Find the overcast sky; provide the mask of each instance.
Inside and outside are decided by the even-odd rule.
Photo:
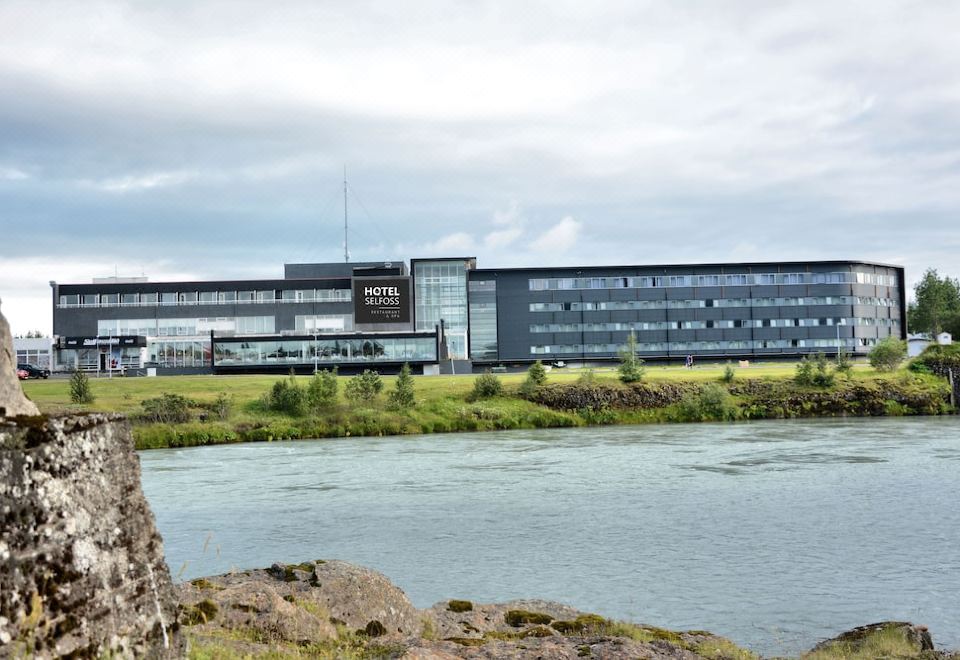
[[[858,259],[904,264],[911,285],[927,266],[960,276],[960,4],[954,0],[912,2],[760,1],[448,2],[55,2],[0,1],[0,299],[14,332],[51,329],[50,281],[85,282],[96,276],[145,274],[152,279],[281,277],[283,262],[342,261],[343,166],[350,183],[350,250],[353,261],[476,254],[481,266],[680,263],[739,260]]]

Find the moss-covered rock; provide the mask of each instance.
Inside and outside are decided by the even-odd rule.
[[[535,624],[537,625],[548,624],[554,619],[550,615],[542,613],[523,610],[508,610],[504,616],[505,623],[513,627],[521,627],[528,624]]]

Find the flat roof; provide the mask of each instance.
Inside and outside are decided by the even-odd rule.
[[[571,270],[594,271],[600,270],[661,269],[665,270],[674,269],[709,268],[743,268],[762,267],[767,268],[775,266],[792,265],[847,265],[856,264],[904,270],[904,266],[863,260],[787,260],[784,261],[748,262],[690,263],[660,264],[606,265],[578,266],[533,266],[494,268],[479,268],[471,271],[475,273],[540,271]]]

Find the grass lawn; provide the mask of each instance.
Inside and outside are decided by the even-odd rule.
[[[25,393],[45,414],[81,410],[130,414],[140,411],[142,401],[166,392],[180,394],[198,401],[213,401],[220,391],[232,395],[239,408],[263,395],[282,375],[201,375],[197,376],[160,376],[152,378],[90,378],[96,400],[93,404],[82,406],[70,403],[69,381],[65,379],[31,380],[22,382]],[[472,390],[475,375],[446,375],[429,377],[415,376],[417,399],[462,398]],[[689,369],[681,366],[647,366],[644,382],[718,382],[727,363],[704,364]],[[795,373],[796,363],[773,362],[736,369],[737,378],[791,379]],[[577,382],[584,369],[553,369],[548,376],[548,382],[556,384]],[[596,382],[618,383],[615,367],[594,370]],[[525,377],[523,373],[497,374],[507,388],[518,387]],[[868,378],[877,373],[866,365],[857,365],[854,372],[857,378]],[[385,392],[392,388],[396,377],[384,376]],[[339,380],[341,400],[344,386],[349,377],[343,375]],[[310,376],[298,376],[297,381],[305,386]]]
[[[496,375],[505,388],[502,396],[474,401],[470,399],[476,375],[414,376],[416,407],[404,410],[390,410],[386,395],[394,389],[395,376],[385,376],[383,391],[374,401],[348,401],[343,395],[349,376],[338,377],[338,402],[312,415],[292,416],[272,410],[262,400],[276,382],[290,377],[281,375],[215,375],[89,379],[96,400],[87,406],[70,403],[70,380],[63,378],[23,382],[25,392],[45,414],[89,411],[126,413],[132,420],[138,448],[146,448],[294,438],[422,433],[615,424],[849,414],[926,414],[943,411],[941,385],[932,377],[921,378],[904,371],[899,375],[879,374],[866,365],[856,365],[849,378],[839,379],[835,387],[823,389],[800,388],[793,383],[797,363],[770,362],[735,368],[735,384],[749,380],[766,382],[761,391],[789,388],[791,398],[771,400],[753,393],[730,396],[723,387],[722,400],[706,411],[684,412],[676,393],[676,384],[719,384],[728,363],[702,363],[694,367],[646,365],[645,386],[666,393],[653,404],[560,403],[519,397],[516,392],[527,375],[521,373]],[[154,423],[140,419],[144,401],[165,394],[178,394],[191,400],[190,422]],[[553,369],[548,375],[548,385],[573,385],[581,379],[585,369]],[[839,390],[852,387],[860,382],[884,390],[849,405]],[[614,365],[592,371],[592,385],[621,388]],[[231,400],[230,413],[221,419],[209,406],[223,393]],[[297,376],[295,381],[305,389],[312,376]],[[798,408],[809,397],[815,401],[806,407]],[[726,412],[718,412],[716,405],[726,406]]]

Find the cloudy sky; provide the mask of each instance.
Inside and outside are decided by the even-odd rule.
[[[14,331],[51,330],[49,281],[84,282],[95,276],[147,274],[151,279],[282,276],[282,262],[342,260],[343,167],[350,181],[351,259],[364,260],[471,254],[484,266],[675,263],[707,261],[852,258],[904,264],[913,283],[927,266],[960,276],[960,2],[687,1],[411,2],[55,2],[3,0],[0,5],[0,295]]]

